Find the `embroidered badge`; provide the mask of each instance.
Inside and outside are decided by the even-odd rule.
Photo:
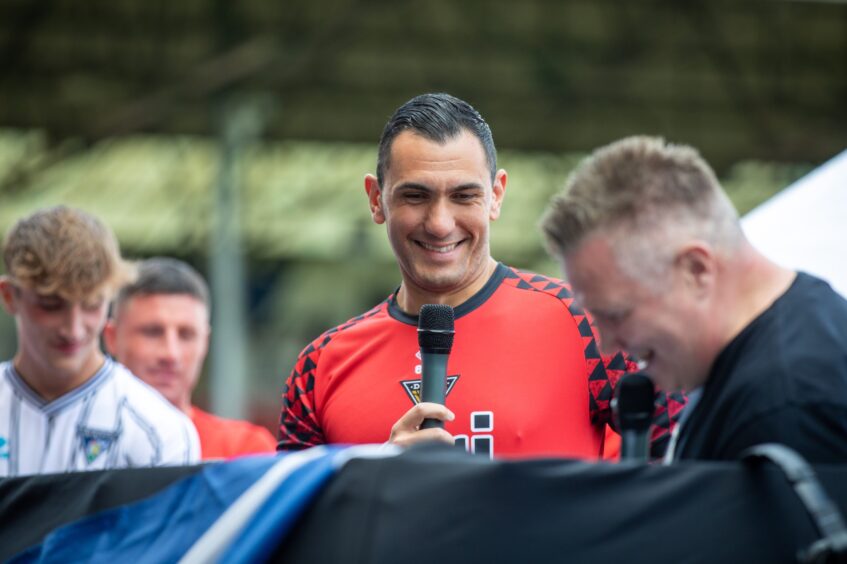
[[[404,380],[400,382],[410,399],[414,405],[420,403],[421,399],[421,379],[414,380]],[[446,377],[446,384],[445,397],[449,396],[450,393],[459,377],[459,375],[454,375]]]
[[[79,428],[78,431],[81,441],[82,448],[87,462],[89,464],[93,463],[98,457],[109,450],[116,441],[118,437],[118,433],[93,429],[83,428]]]

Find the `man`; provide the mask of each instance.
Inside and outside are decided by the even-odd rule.
[[[501,214],[508,174],[496,168],[496,154],[490,128],[468,103],[445,94],[427,94],[412,99],[397,110],[385,127],[380,141],[376,176],[366,175],[365,189],[374,223],[385,225],[403,279],[397,291],[374,309],[327,332],[304,349],[286,382],[280,426],[280,449],[297,449],[323,443],[389,442],[405,446],[429,439],[459,444],[474,452],[500,456],[557,455],[595,458],[603,454],[604,428],[610,419],[609,404],[613,384],[628,367],[621,353],[600,358],[588,320],[573,304],[568,287],[556,280],[514,269],[493,260],[489,250],[489,224]],[[448,365],[447,406],[419,402],[421,366],[416,332],[418,311],[426,303],[448,304],[455,308],[455,339]],[[419,429],[425,417],[446,421],[445,428]],[[664,423],[657,436],[668,433],[667,408],[661,407]]]
[[[674,455],[676,459],[734,460],[749,446],[767,442],[783,443],[814,462],[844,462],[847,458],[847,304],[824,281],[774,265],[746,241],[737,214],[706,163],[692,147],[671,145],[658,138],[631,137],[595,151],[570,177],[563,193],[554,200],[542,224],[553,254],[561,259],[578,302],[593,314],[604,348],[624,350],[647,363],[647,371],[663,389],[692,391],[676,437]]]
[[[198,272],[184,262],[168,258],[151,258],[138,264],[138,279],[119,291],[113,310],[113,314],[104,331],[104,340],[110,353],[142,380],[156,389],[191,419],[199,434],[202,459],[232,458],[240,455],[275,451],[277,442],[267,429],[248,422],[217,417],[192,405],[191,400],[208,348],[210,330],[209,321],[209,293],[207,285]]]
[[[8,476],[138,466],[189,464],[199,459],[198,438],[189,420],[152,389],[135,378],[124,367],[105,357],[99,347],[99,336],[106,320],[108,304],[116,289],[129,275],[113,233],[94,217],[84,212],[60,206],[40,211],[16,223],[7,234],[2,250],[7,274],[0,279],[0,291],[5,309],[15,318],[17,333],[17,352],[11,361],[0,364],[0,476]]]

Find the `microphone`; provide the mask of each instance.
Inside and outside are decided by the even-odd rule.
[[[452,306],[441,304],[426,304],[421,307],[418,325],[418,340],[421,354],[422,368],[421,401],[441,404],[445,404],[445,391],[447,371],[447,361],[452,347],[454,335],[454,312]],[[421,425],[421,429],[425,429],[438,427],[443,428],[444,422],[436,419],[425,419]]]
[[[653,418],[655,390],[653,382],[644,372],[636,372],[623,375],[617,385],[612,403],[612,409],[622,438],[621,449],[621,460],[647,461],[649,457],[649,432]]]

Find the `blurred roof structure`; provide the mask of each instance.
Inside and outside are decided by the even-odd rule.
[[[78,153],[73,153],[31,178],[24,190],[6,189],[0,207],[0,232],[5,233],[14,221],[42,207],[63,204],[83,208],[102,218],[115,230],[123,246],[135,256],[157,254],[202,255],[208,252],[212,233],[217,228],[213,213],[220,147],[213,140],[201,137],[162,135],[138,135],[101,141]],[[244,179],[241,184],[239,216],[245,251],[252,259],[335,260],[358,256],[391,262],[392,256],[382,227],[372,223],[364,190],[363,176],[375,168],[376,148],[370,144],[299,142],[288,141],[259,144],[243,156]],[[498,163],[510,172],[503,213],[492,230],[492,248],[499,259],[523,265],[546,258],[536,224],[551,195],[558,190],[582,154],[531,153],[501,150]],[[722,181],[738,207],[744,213],[808,171],[803,167],[742,161]],[[17,165],[44,161],[50,153],[43,133],[0,130],[0,171],[13,176]]]
[[[847,3],[830,1],[727,0],[695,1],[534,0],[394,1],[323,0],[319,2],[287,2],[208,0],[6,0],[0,4],[0,126],[43,130],[58,148],[68,139],[82,139],[82,146],[101,139],[137,133],[208,135],[217,133],[217,108],[233,92],[256,92],[266,96],[272,107],[266,131],[270,138],[374,143],[389,112],[414,94],[436,90],[449,91],[472,102],[490,122],[500,147],[558,152],[589,149],[630,133],[656,133],[697,146],[720,170],[741,158],[820,163],[847,145]]]

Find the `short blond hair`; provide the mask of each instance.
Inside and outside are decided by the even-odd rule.
[[[583,160],[569,177],[563,191],[553,198],[540,224],[551,254],[559,259],[579,244],[584,238],[601,230],[612,239],[621,265],[644,274],[646,269],[661,269],[673,251],[673,243],[685,235],[696,236],[720,248],[733,247],[742,236],[737,212],[722,189],[712,169],[694,148],[684,145],[669,144],[659,137],[634,136],[620,140],[598,149]]]
[[[7,275],[14,284],[44,295],[57,295],[72,301],[83,300],[102,290],[110,300],[116,290],[133,278],[133,267],[121,258],[118,242],[113,232],[91,214],[64,206],[57,206],[36,212],[16,222],[6,235],[3,246],[3,257]]]

